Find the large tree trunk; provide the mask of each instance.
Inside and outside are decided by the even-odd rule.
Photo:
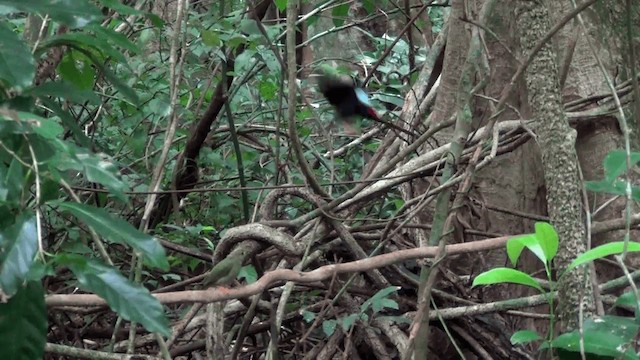
[[[529,101],[536,124],[536,131],[542,154],[544,174],[547,190],[547,204],[550,218],[559,236],[560,244],[555,263],[559,272],[564,271],[573,259],[586,250],[586,234],[582,196],[582,187],[579,172],[578,160],[575,148],[576,133],[569,125],[562,105],[555,54],[551,45],[546,43],[525,71]],[[593,313],[593,296],[588,274],[581,269],[576,269],[561,277],[559,284],[559,303],[558,310],[562,330],[575,328],[581,315],[588,316]],[[519,1],[517,6],[521,46],[525,54],[532,52],[538,42],[542,40],[550,29],[550,18],[546,3],[535,1]]]

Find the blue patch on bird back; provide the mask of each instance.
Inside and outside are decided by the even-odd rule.
[[[370,100],[367,94],[363,89],[359,88],[355,88],[355,93],[358,100],[362,103],[367,106],[371,106]]]

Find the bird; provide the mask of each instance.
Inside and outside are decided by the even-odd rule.
[[[217,286],[225,286],[230,284],[237,278],[243,263],[244,259],[247,254],[246,252],[241,250],[230,254],[225,258],[216,264],[205,276],[202,283],[204,288],[207,288]]]
[[[362,117],[371,119],[377,121],[381,121],[371,104],[368,94],[362,88],[358,87],[352,79],[346,79],[330,73],[326,70],[323,70],[319,78],[318,83],[320,91],[332,106],[334,106],[341,119],[348,120],[357,115]]]
[[[336,74],[334,70],[327,66],[323,66],[319,72],[318,86],[320,91],[327,100],[336,110],[339,116],[343,121],[347,122],[355,116],[359,116],[370,119],[388,126],[403,133],[414,136],[415,134],[380,117],[372,106],[368,94],[351,78],[342,77]]]

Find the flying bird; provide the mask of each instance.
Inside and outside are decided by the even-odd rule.
[[[377,121],[381,121],[371,104],[368,95],[362,88],[356,86],[352,79],[348,80],[326,72],[319,78],[318,83],[320,91],[332,106],[333,105],[341,118],[347,120],[356,115],[371,119]]]
[[[371,104],[368,94],[361,87],[357,86],[353,79],[342,77],[336,74],[333,74],[329,68],[324,67],[321,72],[318,82],[319,90],[327,100],[336,110],[340,118],[345,121],[349,121],[355,116],[360,116],[364,118],[368,118],[388,126],[406,134],[414,136],[415,134],[379,117],[377,113]]]

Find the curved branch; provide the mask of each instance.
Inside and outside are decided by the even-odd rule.
[[[329,279],[338,274],[368,271],[403,261],[435,256],[438,250],[438,246],[432,246],[398,251],[351,262],[339,264],[326,265],[309,272],[303,272],[284,269],[280,269],[268,272],[254,283],[241,287],[232,289],[220,288],[211,288],[207,290],[199,290],[153,294],[162,304],[186,303],[207,303],[247,297],[258,294],[285,281],[292,281],[298,283],[312,283]],[[72,306],[95,306],[106,305],[106,301],[94,294],[67,294],[61,295],[55,294],[46,296],[46,303],[48,307]],[[510,236],[481,240],[468,243],[455,244],[446,246],[445,250],[448,255],[452,255],[497,249],[503,247]]]

